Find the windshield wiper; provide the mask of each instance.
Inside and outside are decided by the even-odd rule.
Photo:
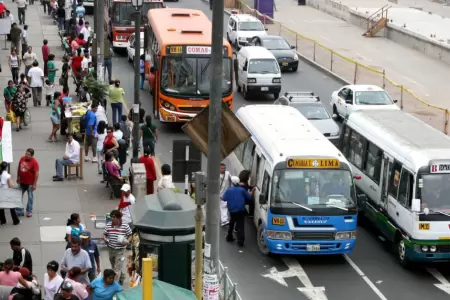
[[[326,207],[332,207],[340,209],[345,211],[349,211],[348,209],[337,205],[331,204],[327,204]]]
[[[176,90],[169,88],[167,88],[164,89],[166,92],[177,93],[179,94],[180,92]]]
[[[440,214],[450,217],[450,214],[445,212],[430,210],[429,209],[429,213],[434,214]],[[422,211],[422,212],[418,214],[426,214]]]
[[[306,206],[290,201],[282,200],[284,201],[280,201],[280,202],[285,203],[289,203],[295,205],[304,209],[312,212],[313,210],[310,208]]]
[[[325,118],[308,118],[308,120],[323,120],[327,118]]]

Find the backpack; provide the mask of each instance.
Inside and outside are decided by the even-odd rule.
[[[90,111],[91,110],[87,110],[85,114],[81,117],[80,122],[80,132],[85,132],[87,125],[88,119],[88,115]]]
[[[80,229],[75,232],[78,232],[78,235],[73,235],[72,233],[74,233],[73,227],[74,226],[70,225],[71,229],[72,227],[71,234],[73,236],[79,236],[79,235],[84,229],[84,227],[80,224],[79,223]],[[68,241],[68,234],[66,234],[65,237],[65,241],[69,242]]]

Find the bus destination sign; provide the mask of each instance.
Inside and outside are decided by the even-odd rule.
[[[167,54],[170,55],[191,55],[202,56],[200,55],[210,56],[212,52],[212,48],[211,46],[199,45],[191,45],[185,46],[179,45],[175,45],[173,46],[169,46],[165,49],[167,49]],[[223,55],[226,56],[228,55],[228,51],[227,47],[223,47]]]
[[[431,164],[430,169],[430,173],[450,173],[450,163],[437,163],[439,164],[434,163],[436,164]]]
[[[207,46],[187,46],[186,49],[186,54],[191,54],[210,55],[211,53],[211,47]]]
[[[298,169],[314,168],[319,169],[336,169],[340,168],[340,161],[337,159],[325,159],[321,158],[313,159],[315,158],[310,159],[300,158],[289,158],[287,161],[287,168]]]

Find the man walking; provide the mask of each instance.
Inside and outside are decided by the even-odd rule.
[[[22,56],[21,54],[22,60],[24,55],[27,52],[28,48],[28,35],[27,28],[28,30],[28,25],[24,25],[24,29],[23,29],[21,37],[22,47]],[[25,74],[27,74],[26,72]]]
[[[25,24],[25,14],[28,3],[28,1],[26,0],[17,0],[16,3],[17,3],[18,11],[18,15],[19,23],[20,25]]]
[[[42,97],[42,90],[44,79],[44,72],[39,66],[38,62],[35,60],[32,65],[32,67],[28,72],[27,77],[28,75],[28,81],[32,90],[33,102],[34,106],[36,107],[41,105]]]
[[[28,269],[32,275],[33,270],[33,266],[31,253],[25,248],[21,245],[21,242],[19,238],[15,237],[10,241],[10,245],[11,249],[13,252],[13,257],[14,265],[20,268],[24,267]]]
[[[93,103],[90,108],[86,113],[85,117],[85,128],[86,126],[85,135],[85,162],[91,161],[91,157],[89,157],[89,149],[92,148],[92,162],[95,163],[97,162],[97,155],[96,151],[97,147],[95,139],[95,135],[97,128],[97,123],[96,112],[98,108],[98,104]]]
[[[22,191],[22,198],[24,194],[27,191],[28,201],[26,207],[27,217],[32,217],[32,213],[33,207],[34,197],[33,193],[36,189],[39,176],[39,165],[38,161],[34,157],[34,151],[32,148],[28,148],[24,156],[20,159],[18,164],[17,179],[17,183],[19,184]],[[23,209],[17,209],[17,215],[24,216],[24,212]]]
[[[67,135],[67,140],[65,152],[64,156],[61,158],[57,158],[55,162],[56,176],[53,177],[53,181],[63,181],[63,167],[69,165],[74,164],[78,164],[80,160],[80,145],[77,141],[73,139],[73,135],[69,133]]]
[[[16,53],[19,53],[20,48],[21,36],[22,30],[18,27],[17,23],[12,23],[12,26],[10,31],[11,45],[11,50],[16,49]]]
[[[36,54],[32,52],[32,47],[30,46],[29,45],[27,51],[23,56],[23,60],[25,67],[25,75],[29,76],[28,75],[29,70],[33,67],[33,63],[37,60],[37,58]],[[26,28],[26,25],[25,26]]]
[[[44,63],[44,76],[47,77],[48,75],[48,68],[47,64],[50,53],[50,50],[48,46],[48,42],[45,38],[43,41],[42,51],[42,55]]]
[[[88,273],[88,277],[91,282],[96,278],[97,274],[101,272],[99,250],[97,244],[93,241],[91,239],[91,234],[89,231],[85,230],[80,233],[80,237],[82,242],[81,248],[87,252],[90,258],[91,262],[91,266],[92,266]]]
[[[109,38],[105,37],[104,44],[104,70],[107,71],[108,75],[108,82],[111,82],[112,80],[112,55],[111,46]],[[104,72],[104,79],[105,81],[106,73],[106,72]],[[105,107],[106,110],[106,105],[104,105]]]
[[[115,281],[119,281],[122,285],[125,279],[125,274],[123,270],[125,259],[125,249],[127,245],[131,240],[132,236],[132,231],[128,224],[122,221],[122,215],[119,210],[114,210],[110,213],[111,221],[107,223],[104,231],[103,238],[108,248],[109,255],[109,259],[112,267],[116,274]]]
[[[78,282],[88,285],[90,282],[88,276],[89,271],[92,267],[89,255],[86,251],[81,248],[81,241],[79,237],[71,237],[70,248],[66,250],[60,262],[61,267],[61,271],[68,272],[71,268],[75,267],[79,267],[83,276],[79,276],[77,279]]]
[[[220,200],[221,221],[221,226],[225,226],[229,224],[229,219],[227,206],[227,202],[222,200],[224,194],[228,188],[232,186],[231,179],[231,174],[226,170],[226,166],[223,162],[220,165],[220,184],[219,188],[220,196],[221,202]]]
[[[251,197],[254,192],[253,188],[250,193],[242,186],[239,183],[239,177],[235,176],[232,176],[231,179],[233,186],[227,190],[223,196],[223,201],[227,202],[228,210],[230,214],[230,221],[229,225],[228,232],[226,239],[227,242],[234,242],[233,232],[236,224],[237,239],[239,247],[243,247],[245,239],[245,207],[246,203],[250,201]]]

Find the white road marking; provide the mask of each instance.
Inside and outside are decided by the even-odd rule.
[[[440,289],[446,293],[450,295],[450,283],[437,269],[431,268],[427,268],[427,270],[434,278],[440,282],[439,284],[434,284],[436,287]]]
[[[362,271],[346,254],[343,255],[345,259],[356,272],[358,273],[374,292],[381,300],[387,300],[387,299],[375,285]]]

